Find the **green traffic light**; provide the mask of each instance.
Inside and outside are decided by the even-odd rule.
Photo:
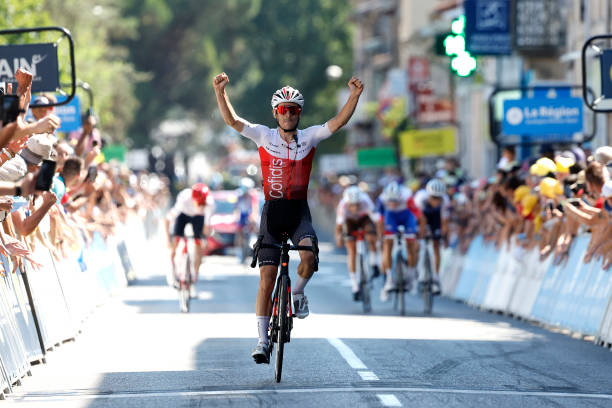
[[[477,61],[469,52],[465,51],[452,58],[451,63],[451,68],[456,72],[458,76],[462,77],[466,77],[473,73],[477,66]]]
[[[465,40],[463,36],[459,35],[449,35],[444,39],[444,44],[446,55],[450,56],[457,55],[465,51]]]
[[[462,15],[452,21],[451,26],[451,32],[457,35],[462,35],[464,34],[465,26],[465,17],[466,16]]]

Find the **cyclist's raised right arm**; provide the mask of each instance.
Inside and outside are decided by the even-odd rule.
[[[226,124],[230,126],[241,134],[247,122],[238,116],[234,110],[225,91],[225,87],[229,82],[228,76],[224,72],[214,77],[213,81],[213,85],[215,92],[218,105],[221,113]]]

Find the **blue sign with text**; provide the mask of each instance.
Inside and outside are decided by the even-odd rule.
[[[0,46],[0,81],[5,82],[15,82],[14,74],[20,68],[24,68],[33,74],[32,88],[32,92],[50,91],[54,92],[59,86],[59,72],[58,63],[57,46],[51,42],[47,44],[38,44],[6,45]]]
[[[466,20],[465,33],[467,50],[474,55],[509,55],[512,51],[512,46],[510,24],[510,0],[465,0],[464,7]]]
[[[612,50],[607,49],[603,51],[600,57],[601,78],[602,86],[602,94],[605,99],[612,99]]]
[[[583,102],[581,98],[573,97],[548,98],[536,97],[504,101],[503,108],[504,115],[502,123],[502,133],[506,135],[569,135],[583,131]]]
[[[52,113],[59,117],[61,121],[60,127],[56,130],[59,132],[63,132],[67,133],[78,130],[82,127],[80,103],[79,96],[75,95],[72,101],[68,104],[54,107],[54,111]],[[29,121],[35,121],[30,109],[25,117]],[[60,96],[57,98],[59,102],[66,100],[66,96]]]

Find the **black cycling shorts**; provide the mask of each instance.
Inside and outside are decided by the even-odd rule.
[[[194,235],[194,239],[200,239],[203,237],[204,219],[204,215],[189,216],[181,212],[176,219],[174,225],[173,236],[178,237],[185,237],[185,227],[187,224],[191,224],[193,231]]]
[[[351,234],[362,229],[366,232],[376,234],[376,226],[372,221],[369,215],[366,214],[361,217],[357,219],[346,219],[343,227],[345,236],[345,240],[354,240],[357,238]]]
[[[316,234],[312,225],[312,217],[306,200],[267,200],[263,206],[260,227],[260,235],[263,236],[262,243],[273,244],[281,244],[282,233],[286,232],[294,245],[298,245],[300,241],[306,238],[310,238],[313,242],[317,239]],[[278,266],[280,263],[280,257],[281,253],[280,249],[270,248],[261,248],[259,251],[259,266],[271,265]]]

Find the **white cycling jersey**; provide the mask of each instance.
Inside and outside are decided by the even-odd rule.
[[[213,213],[215,204],[212,195],[208,193],[206,206],[197,206],[192,198],[192,188],[188,188],[181,191],[178,195],[175,203],[170,213],[175,217],[182,213],[188,216],[205,216],[205,224],[209,224],[209,220]]]
[[[409,201],[412,196],[412,190],[406,186],[400,185],[400,198],[399,205],[391,211],[396,212],[403,211],[409,208]],[[379,196],[379,200],[385,208],[385,211],[389,211],[387,205],[389,201],[384,192]]]
[[[374,204],[366,192],[361,192],[360,196],[359,209],[357,212],[351,212],[349,208],[350,205],[347,200],[343,197],[339,203],[337,209],[336,223],[339,225],[343,225],[348,220],[356,220],[366,215],[370,217],[373,222],[377,222],[379,218],[379,215],[375,208]]]
[[[260,157],[264,188],[265,200],[283,199],[306,200],[315,149],[318,143],[332,135],[327,124],[313,126],[303,130],[298,130],[295,140],[288,144],[281,137],[277,128],[272,129],[263,125],[253,124],[246,122],[241,134],[257,144]]]

